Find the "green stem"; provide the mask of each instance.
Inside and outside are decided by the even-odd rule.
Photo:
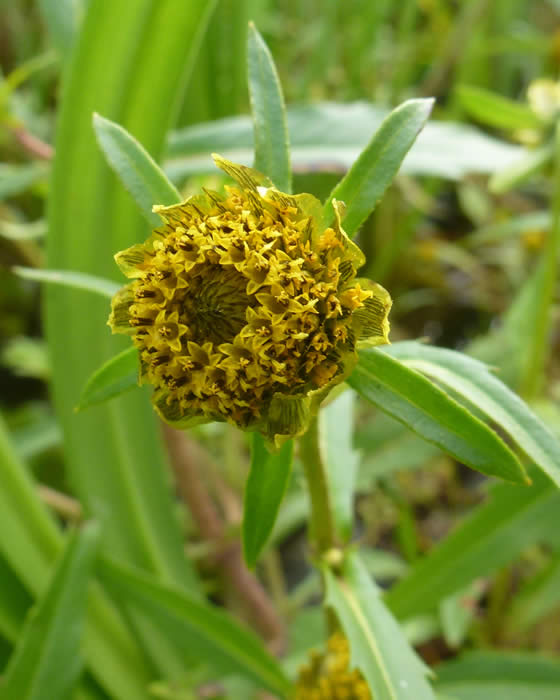
[[[544,382],[546,363],[550,353],[550,344],[548,338],[550,330],[552,308],[558,276],[557,268],[560,257],[560,122],[556,126],[554,152],[553,198],[552,206],[553,212],[553,222],[542,258],[540,262],[538,298],[538,306],[535,310],[535,322],[529,356],[529,362],[522,386],[522,395],[528,400],[534,398],[539,392]]]
[[[320,449],[318,419],[314,418],[307,431],[300,440],[300,455],[303,463],[305,475],[308,486],[311,504],[310,527],[310,540],[315,553],[319,556],[336,546],[335,526],[330,502],[327,473]]]

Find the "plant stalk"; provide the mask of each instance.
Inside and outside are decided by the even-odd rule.
[[[320,556],[336,546],[336,534],[329,493],[326,466],[323,460],[320,447],[319,424],[316,416],[312,421],[307,431],[300,439],[300,455],[303,465],[311,502],[311,509],[309,529],[309,536],[312,547],[316,555]]]

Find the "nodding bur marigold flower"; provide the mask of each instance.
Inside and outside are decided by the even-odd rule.
[[[356,347],[363,340],[375,344],[388,343],[390,296],[380,285],[356,278],[356,269],[364,263],[364,256],[341,228],[342,203],[334,203],[336,221],[332,227],[321,227],[322,204],[310,194],[290,195],[275,190],[268,179],[258,172],[215,156],[215,163],[237,182],[222,195],[208,190],[177,205],[153,207],[165,222],[144,242],[114,256],[123,273],[133,281],[116,293],[109,322],[113,332],[130,334],[140,354],[140,381],[154,384],[153,405],[164,421],[180,428],[211,421],[226,421],[244,429],[257,430],[278,445],[284,440],[302,434],[329,389],[346,378],[357,360]]]
[[[349,644],[347,640],[341,633],[337,632],[328,639],[326,653],[311,652],[309,664],[301,668],[296,685],[296,691],[294,700],[372,700],[372,696],[367,684],[359,670],[349,670],[350,656]]]

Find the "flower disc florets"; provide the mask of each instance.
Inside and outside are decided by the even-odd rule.
[[[337,205],[335,225],[321,229],[321,204],[311,195],[288,196],[272,188],[264,176],[250,169],[216,158],[217,164],[238,181],[239,187],[226,187],[226,196],[207,191],[178,205],[154,208],[165,221],[146,242],[119,253],[115,258],[125,274],[134,280],[114,297],[110,321],[113,331],[131,334],[140,353],[141,380],[155,385],[153,403],[164,420],[180,427],[211,420],[225,420],[242,428],[256,429],[277,442],[301,433],[327,391],[347,376],[356,360],[356,343],[368,337],[375,343],[387,342],[390,296],[379,285],[355,279],[357,267],[363,263],[363,255],[341,230]]]
[[[353,700],[371,700],[372,696],[367,684],[359,670],[350,670],[350,654],[348,640],[340,633],[336,633],[328,639],[326,653],[312,652],[309,664],[301,669],[296,686],[295,700],[329,700],[337,698],[346,698]]]

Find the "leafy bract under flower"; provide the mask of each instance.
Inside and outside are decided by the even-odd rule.
[[[216,163],[238,183],[223,195],[206,190],[178,205],[154,208],[165,222],[145,242],[118,253],[115,259],[126,276],[134,280],[114,296],[109,323],[114,332],[131,334],[140,354],[141,381],[154,384],[153,404],[163,419],[179,428],[207,421],[227,421],[244,429],[256,430],[277,443],[303,433],[326,393],[349,374],[357,359],[356,346],[361,340],[374,344],[388,343],[390,297],[382,287],[367,280],[356,280],[356,270],[364,261],[362,253],[341,228],[342,203],[336,203],[336,225],[325,229],[321,228],[321,203],[309,194],[291,196],[275,190],[260,172],[215,157]]]

